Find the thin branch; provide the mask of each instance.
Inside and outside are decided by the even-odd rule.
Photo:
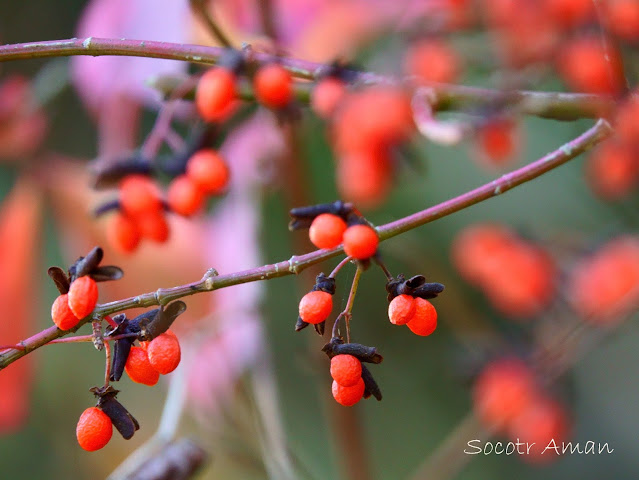
[[[80,55],[101,56],[105,55],[146,57],[178,60],[208,65],[216,63],[225,52],[225,48],[163,42],[89,37],[85,38],[15,44],[0,46],[0,62],[23,59]],[[469,104],[490,102],[498,100],[517,104],[517,110],[523,114],[533,115],[562,120],[573,120],[577,118],[595,118],[613,110],[614,102],[612,98],[586,94],[524,91],[508,92],[472,87],[441,84],[431,84],[427,86],[435,96],[436,100],[435,110],[449,110]],[[324,64],[292,58],[286,58],[259,52],[252,52],[251,57],[256,63],[261,64],[277,61],[296,77],[306,79],[315,79],[316,74],[326,68]],[[349,71],[348,74],[357,82],[365,84],[380,84],[397,83],[398,79],[382,76],[371,72]]]
[[[297,274],[311,266],[343,253],[342,246],[329,250],[319,250],[299,256],[293,256],[288,260],[243,271],[220,275],[211,270],[199,281],[176,287],[163,289],[129,298],[99,305],[95,309],[92,317],[84,318],[73,330],[63,331],[53,326],[19,343],[20,348],[14,348],[0,353],[0,369],[4,368],[25,355],[53,340],[74,332],[93,318],[102,318],[106,315],[134,308],[144,308],[160,305],[165,305],[174,300],[198,293],[211,291],[239,284]],[[560,166],[596,145],[611,134],[612,129],[606,120],[599,120],[596,124],[580,136],[540,159],[469,192],[414,214],[379,227],[378,232],[382,241],[446,216],[503,193],[519,185],[534,179],[551,170]]]
[[[329,278],[334,278],[344,266],[352,261],[352,257],[348,256],[345,258],[340,262],[338,264],[331,272],[329,275]]]

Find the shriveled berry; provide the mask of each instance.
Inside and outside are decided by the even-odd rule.
[[[93,311],[98,299],[98,289],[97,284],[90,276],[82,276],[73,281],[71,284],[68,295],[68,301],[69,307],[73,313],[77,317],[81,319],[85,317]]]
[[[263,104],[271,108],[281,108],[287,105],[293,99],[293,81],[289,72],[280,65],[276,64],[271,64],[261,67],[256,73],[253,82],[255,93],[258,100]]]
[[[313,89],[311,95],[311,107],[319,117],[326,119],[332,116],[342,98],[346,92],[346,87],[343,81],[337,78],[332,77],[328,77],[319,81],[317,85]]]
[[[51,313],[53,321],[60,330],[68,330],[76,326],[80,320],[78,317],[76,317],[69,307],[68,302],[68,294],[62,294],[56,298],[52,306]]]
[[[125,367],[125,371],[133,382],[139,383],[150,386],[155,385],[159,379],[159,372],[151,365],[146,351],[140,347],[132,346]]]
[[[202,207],[204,203],[204,194],[192,178],[186,175],[180,175],[171,181],[167,194],[167,201],[170,209],[174,212],[184,216],[190,216],[198,212]]]
[[[160,335],[148,343],[146,350],[151,366],[161,374],[168,374],[175,370],[179,364],[181,359],[181,351],[179,342],[176,336],[167,332]]]
[[[225,68],[217,67],[209,70],[201,77],[198,83],[196,91],[195,102],[199,113],[205,121],[211,122],[224,119],[232,109],[232,107],[237,96],[236,83],[236,78],[233,72]]]
[[[205,193],[215,195],[222,193],[226,188],[229,182],[230,174],[229,169],[225,161],[215,150],[209,149],[202,149],[191,156],[187,163],[186,172],[187,176]]]
[[[376,231],[371,227],[367,225],[353,225],[344,232],[343,239],[344,250],[347,255],[359,260],[368,259],[376,253],[379,242],[379,239]]]
[[[313,221],[309,230],[309,237],[312,243],[318,248],[330,249],[339,245],[342,241],[342,237],[347,227],[345,221],[340,217],[336,215],[327,213],[317,216]]]
[[[415,298],[409,295],[402,294],[395,297],[390,303],[388,309],[388,314],[390,322],[396,325],[403,325],[409,322],[416,312],[416,307]]]
[[[354,386],[346,387],[339,384],[334,380],[332,384],[332,395],[338,403],[344,406],[352,406],[359,402],[363,396],[365,388],[364,380],[360,377],[359,381]]]
[[[132,216],[136,216],[156,211],[162,208],[160,191],[158,187],[152,179],[144,175],[136,175],[128,176],[122,180],[119,187],[120,195],[120,203],[124,212]]]
[[[411,331],[417,335],[422,336],[427,336],[433,333],[437,326],[437,313],[434,306],[427,300],[418,297],[414,299],[415,305],[415,313],[406,324]]]
[[[333,306],[332,295],[323,291],[312,291],[303,296],[299,304],[299,315],[305,323],[317,324],[322,322],[327,319],[331,312]]]
[[[134,220],[125,214],[118,212],[111,218],[106,232],[108,241],[111,246],[122,253],[131,253],[138,247],[141,237],[140,231]]]
[[[158,243],[163,243],[167,241],[170,235],[170,229],[163,211],[157,211],[138,217],[136,220],[142,236]]]
[[[355,386],[361,380],[362,372],[362,368],[360,360],[351,355],[341,354],[333,357],[331,360],[330,370],[331,376],[337,384],[343,387],[348,387]]]
[[[85,451],[95,451],[101,449],[108,443],[112,436],[113,428],[111,419],[97,407],[89,407],[80,416],[76,429],[76,436],[79,444]]]

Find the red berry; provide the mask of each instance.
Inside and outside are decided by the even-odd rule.
[[[120,183],[119,189],[120,191],[120,202],[122,210],[133,217],[157,211],[162,209],[160,190],[152,179],[144,175],[136,175],[126,176]]]
[[[518,359],[509,359],[495,360],[486,366],[476,380],[473,389],[474,407],[480,419],[488,426],[497,428],[502,431],[509,426],[511,421],[523,412],[537,397],[538,390],[532,373],[528,366]]]
[[[594,12],[594,4],[592,0],[546,0],[546,8],[549,16],[557,21],[562,27],[573,27],[582,24],[591,19]]]
[[[323,291],[312,291],[303,296],[299,304],[299,315],[303,321],[312,324],[317,324],[326,320],[330,314],[333,306],[332,295]]]
[[[380,150],[362,151],[348,153],[340,157],[337,164],[336,177],[337,186],[341,197],[362,207],[371,208],[378,206],[384,201],[391,187],[392,181],[392,165],[390,156],[384,148]]]
[[[334,356],[331,360],[330,373],[337,384],[344,387],[351,387],[356,385],[361,380],[362,370],[361,362],[355,357],[351,355],[342,354]]]
[[[79,444],[85,451],[95,451],[101,449],[108,443],[112,436],[113,429],[111,420],[103,411],[96,407],[89,407],[80,416],[76,429],[76,436]]]
[[[417,297],[414,302],[415,304],[415,313],[406,324],[411,331],[417,335],[422,336],[427,336],[433,333],[437,326],[437,313],[434,306],[427,300]]]
[[[157,384],[160,374],[151,364],[146,351],[140,347],[132,346],[125,365],[125,370],[127,374],[133,382],[140,383],[149,386]]]
[[[340,101],[346,92],[346,87],[343,81],[334,77],[326,77],[318,82],[311,92],[311,107],[319,117],[326,119],[330,118],[335,111]]]
[[[167,332],[160,335],[149,342],[146,349],[151,366],[161,374],[165,375],[175,370],[179,364],[181,359],[181,351],[179,342],[176,336]]]
[[[492,165],[501,165],[512,159],[516,152],[517,148],[517,138],[515,134],[515,123],[509,119],[490,119],[481,125],[476,132],[478,145],[482,152],[486,158],[486,162]]]
[[[345,221],[340,217],[333,214],[326,213],[318,215],[313,221],[309,230],[309,237],[311,241],[317,248],[330,249],[338,246],[342,241],[342,237],[347,227]]]
[[[62,294],[56,298],[52,306],[51,311],[52,318],[58,329],[66,331],[76,326],[80,320],[79,318],[75,316],[69,307],[68,302],[68,294]]]
[[[293,81],[289,72],[280,65],[276,64],[271,64],[261,67],[256,73],[253,82],[255,93],[258,100],[263,104],[271,108],[281,108],[287,105],[293,99]]]
[[[610,199],[620,198],[630,193],[639,182],[639,162],[631,148],[624,144],[612,141],[608,141],[600,145],[590,157],[587,164],[587,178],[594,191],[603,198]]]
[[[167,241],[170,235],[170,230],[163,211],[159,211],[153,212],[141,216],[136,219],[138,227],[142,236],[158,243],[163,243]]]
[[[211,122],[224,119],[232,109],[237,96],[236,85],[236,78],[233,72],[225,68],[220,67],[216,67],[207,71],[199,80],[196,91],[195,101],[198,111],[204,120]]]
[[[455,51],[444,42],[437,40],[424,40],[410,47],[406,54],[404,61],[404,69],[408,75],[414,75],[427,82],[444,83],[449,83],[454,82],[457,78],[460,68],[458,57]]]
[[[639,39],[639,3],[635,0],[611,0],[604,3],[606,10],[606,23],[609,30],[618,36],[628,41],[635,41]]]
[[[82,276],[73,281],[71,284],[68,295],[68,303],[70,308],[74,315],[80,319],[84,318],[92,312],[98,300],[98,290],[97,283],[89,276]]]
[[[409,322],[416,312],[416,305],[415,300],[411,295],[401,294],[392,299],[388,308],[388,314],[390,322],[396,325],[403,325]]]
[[[608,51],[603,48],[600,38],[593,36],[574,39],[566,45],[560,55],[558,67],[564,79],[573,90],[597,94],[618,94],[623,88],[623,79],[621,73],[621,65],[619,55],[616,51]]]
[[[332,395],[338,403],[344,406],[351,406],[356,404],[363,396],[365,389],[365,385],[363,379],[360,377],[358,381],[354,386],[347,387],[339,385],[335,379],[332,384]]]
[[[226,188],[229,182],[230,174],[228,167],[223,159],[215,150],[209,149],[202,149],[197,152],[188,160],[186,170],[187,175],[200,189],[204,193],[216,195],[222,193]]]
[[[379,242],[379,238],[375,229],[367,225],[353,225],[344,232],[343,239],[344,250],[347,255],[360,260],[367,259],[371,257],[376,253]]]
[[[184,175],[180,175],[171,181],[167,194],[167,201],[170,209],[176,213],[185,216],[190,216],[198,212],[203,207],[204,201],[204,194],[198,185],[194,182],[190,176]]]
[[[138,246],[141,238],[141,234],[137,224],[133,219],[123,213],[119,212],[111,217],[106,233],[108,242],[111,246],[122,253],[132,253]]]
[[[529,454],[522,456],[525,461],[532,463],[546,463],[558,457],[550,451],[543,452],[545,448],[553,440],[556,445],[561,445],[567,438],[569,427],[568,416],[562,405],[552,399],[541,395],[531,402],[521,412],[510,421],[508,428],[509,438],[526,443],[532,447]]]

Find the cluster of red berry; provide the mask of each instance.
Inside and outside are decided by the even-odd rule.
[[[181,359],[180,343],[176,335],[168,330],[173,321],[187,308],[183,302],[177,301],[165,306],[148,311],[130,320],[123,314],[104,318],[112,327],[96,346],[103,348],[103,341],[114,341],[112,362],[107,367],[108,381],[119,381],[125,370],[133,382],[152,386],[157,383],[160,375],[168,374],[176,369]],[[98,291],[96,282],[120,279],[124,273],[117,266],[99,266],[104,256],[101,247],[96,247],[84,257],[80,257],[65,273],[60,267],[50,267],[48,273],[61,293],[52,306],[52,320],[62,331],[73,328],[93,311],[97,303]],[[125,439],[129,439],[139,427],[138,423],[116,399],[117,391],[107,383],[102,387],[95,387],[91,389],[98,398],[97,406],[89,408],[81,415],[76,432],[79,445],[89,452],[105,447],[112,435],[112,426],[116,427]],[[138,340],[141,346],[133,346]]]
[[[93,311],[97,303],[98,297],[98,288],[96,282],[121,279],[122,270],[114,266],[98,266],[103,257],[103,250],[97,246],[85,257],[81,257],[65,272],[59,267],[50,267],[48,273],[53,280],[60,293],[52,305],[51,312],[52,319],[58,328],[65,331],[74,328],[79,322]]]
[[[563,406],[542,388],[528,365],[520,359],[512,357],[494,360],[485,366],[476,379],[473,388],[474,409],[479,419],[490,429],[494,429],[496,433],[505,435],[514,441],[528,443],[530,449],[522,459],[535,463],[551,460],[553,456],[542,453],[552,439],[558,445],[567,437],[569,429],[568,415]]]
[[[514,232],[503,226],[488,224],[479,224],[467,228],[455,239],[452,249],[452,258],[455,265],[466,280],[482,289],[485,294],[496,308],[506,315],[517,318],[525,318],[534,316],[546,308],[554,296],[556,289],[557,270],[551,257],[540,247],[520,237]]]
[[[413,333],[422,336],[431,335],[437,326],[437,314],[435,308],[427,299],[433,299],[445,289],[440,283],[427,283],[424,277],[420,275],[406,280],[402,274],[393,278],[381,262],[377,254],[379,239],[376,231],[350,203],[337,202],[297,208],[290,211],[292,219],[289,225],[289,230],[308,229],[311,242],[319,248],[334,248],[342,244],[347,257],[358,264],[358,269],[368,268],[372,257],[382,267],[388,279],[386,286],[389,303],[389,317],[392,323],[400,325],[406,324]],[[350,342],[350,327],[347,320],[347,344],[337,333],[340,319],[344,317],[351,318],[350,306],[335,319],[331,342],[323,348],[331,359],[332,393],[336,401],[345,406],[352,406],[363,397],[368,398],[371,394],[381,401],[381,393],[371,374],[360,362],[380,363],[382,358],[374,348]],[[339,267],[331,275],[319,274],[311,291],[303,296],[299,304],[299,314],[294,330],[299,331],[312,324],[319,335],[324,335],[326,321],[332,312],[336,283],[335,276]]]

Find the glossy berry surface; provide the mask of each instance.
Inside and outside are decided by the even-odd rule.
[[[152,367],[161,374],[165,375],[175,370],[178,366],[181,359],[181,351],[179,341],[175,335],[164,333],[149,342],[146,349],[149,361]]]
[[[336,215],[326,213],[318,216],[313,220],[309,230],[309,237],[311,241],[317,248],[330,249],[336,247],[342,243],[342,237],[347,227],[343,219]]]
[[[341,354],[335,356],[331,359],[330,370],[331,377],[341,386],[346,387],[351,387],[357,385],[361,379],[362,371],[361,361],[351,355]]]
[[[376,253],[379,242],[379,239],[376,231],[371,227],[367,225],[353,225],[344,232],[343,240],[344,250],[347,255],[360,260],[368,259]]]
[[[112,436],[113,428],[111,419],[101,410],[96,407],[89,407],[81,415],[77,424],[76,431],[76,436],[79,444],[85,451],[95,451],[101,449],[108,443]]]
[[[74,314],[71,310],[68,304],[68,294],[64,294],[57,297],[52,306],[51,310],[52,320],[60,330],[68,330],[76,326],[80,320]]]
[[[271,64],[261,67],[256,73],[253,82],[255,93],[258,100],[262,104],[271,108],[281,108],[287,105],[293,99],[293,81],[289,72],[281,66],[277,64]]]
[[[312,324],[317,324],[322,322],[328,318],[332,310],[333,304],[332,295],[326,292],[320,291],[312,291],[303,296],[299,304],[299,315],[303,321]]]
[[[415,313],[406,324],[411,331],[417,335],[422,336],[427,336],[433,333],[437,326],[437,313],[435,308],[429,301],[422,298],[415,298]]]
[[[237,97],[236,82],[236,78],[233,72],[225,68],[217,67],[209,70],[201,77],[198,83],[196,91],[195,102],[199,113],[203,119],[209,122],[223,120],[229,113]]]
[[[158,383],[160,373],[151,365],[146,351],[140,347],[132,346],[125,365],[125,370],[130,379],[134,382],[143,384],[148,386],[152,386]]]
[[[340,404],[344,406],[352,406],[359,402],[362,398],[364,393],[365,387],[364,381],[361,377],[355,385],[347,387],[339,385],[335,379],[332,384],[332,394],[335,400]]]
[[[416,303],[414,298],[409,295],[403,294],[395,297],[390,303],[388,309],[388,314],[390,322],[396,325],[403,325],[409,322],[409,321],[414,315],[416,311]]]
[[[80,319],[85,317],[93,311],[98,299],[98,289],[97,284],[90,276],[82,276],[73,281],[71,284],[68,295],[68,303],[70,308],[74,315]]]

